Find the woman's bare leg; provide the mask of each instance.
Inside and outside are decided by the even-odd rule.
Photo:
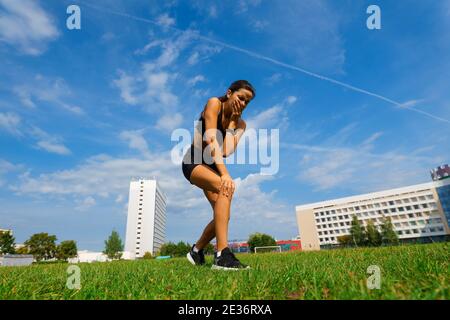
[[[225,192],[221,185],[221,180],[218,174],[210,168],[204,165],[200,165],[195,167],[191,175],[191,181],[192,183],[205,191],[209,191],[217,194],[217,198],[214,205],[214,228],[217,241],[217,250],[219,251],[228,246],[228,223],[230,215],[230,209],[232,196],[232,192]],[[208,226],[205,229],[208,233],[208,238],[212,235]],[[204,244],[200,242],[199,246]],[[206,238],[202,241],[206,241]]]
[[[213,219],[208,223],[203,232],[201,236],[195,245],[199,250],[204,248],[211,240],[215,238],[215,220]],[[215,202],[217,201],[218,194],[213,192],[204,190],[204,193],[206,197],[210,203],[211,206],[214,213]]]

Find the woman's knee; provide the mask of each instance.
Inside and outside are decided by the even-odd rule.
[[[219,187],[219,193],[218,191],[219,196],[221,195],[226,197],[227,199],[231,201],[234,193],[234,188],[226,187],[225,186],[221,184]]]

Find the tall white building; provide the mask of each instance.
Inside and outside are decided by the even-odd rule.
[[[131,259],[136,258],[143,257],[146,252],[150,252],[153,255],[160,249],[165,240],[166,208],[166,198],[156,180],[140,179],[133,179],[130,183],[127,223],[125,247],[125,251],[128,252]]]
[[[358,220],[365,225],[371,219],[377,227],[382,224],[385,217],[390,217],[399,239],[441,238],[450,234],[450,179],[446,179],[422,184],[343,198],[296,206],[297,221],[303,250],[318,250],[322,247],[338,245],[338,237],[349,234],[353,215],[357,216]]]

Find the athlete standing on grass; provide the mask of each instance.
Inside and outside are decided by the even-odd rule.
[[[249,103],[255,96],[255,91],[252,85],[246,80],[239,80],[232,83],[224,96],[218,98],[214,97],[209,99],[199,119],[200,130],[197,125],[194,135],[194,140],[190,148],[184,156],[182,166],[183,174],[190,183],[202,189],[214,212],[214,217],[205,228],[200,238],[192,247],[186,258],[194,265],[201,265],[205,263],[203,248],[216,236],[217,250],[214,257],[213,269],[232,270],[247,269],[248,267],[239,261],[228,247],[228,224],[230,217],[230,208],[235,185],[222,159],[232,154],[236,149],[238,143],[246,128],[246,123],[241,117],[242,113]]]

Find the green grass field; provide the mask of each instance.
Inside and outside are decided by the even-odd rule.
[[[35,265],[28,267],[0,267],[0,299],[243,299],[420,299],[449,299],[449,262],[450,244],[446,243],[375,248],[324,250],[318,252],[300,252],[252,254],[242,254],[237,256],[245,263],[251,265],[251,270],[227,272],[211,270],[212,257],[207,257],[207,266],[194,267],[184,258],[161,260],[118,261],[106,263],[79,264],[81,271],[81,290],[71,290],[66,288],[68,264]],[[381,270],[381,288],[369,290],[365,282],[372,275],[366,272],[369,265],[378,265]]]

